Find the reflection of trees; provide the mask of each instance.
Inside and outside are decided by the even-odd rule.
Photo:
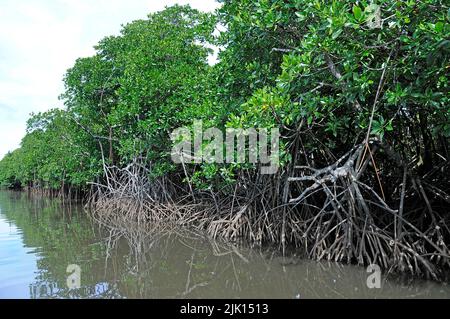
[[[236,297],[251,298],[343,298],[414,297],[450,296],[449,288],[444,295],[436,295],[436,286],[426,282],[400,285],[392,281],[383,281],[383,290],[369,290],[366,285],[367,274],[363,268],[327,263],[317,263],[293,257],[281,257],[274,248],[256,248],[250,249],[238,244],[234,245],[212,240],[197,232],[179,229],[171,225],[140,225],[131,222],[126,225],[94,225],[78,207],[61,205],[56,201],[28,197],[23,194],[6,193],[0,192],[1,213],[22,231],[25,246],[34,248],[38,257],[37,263],[38,271],[34,281],[30,286],[30,298],[232,298]],[[82,270],[82,289],[68,291],[66,284],[68,264],[78,264]]]
[[[128,247],[127,263],[118,264],[111,268],[117,270],[117,281],[121,294],[133,298],[232,298],[236,297],[251,298],[361,298],[428,297],[436,293],[436,286],[432,283],[409,285],[383,277],[382,289],[368,289],[366,283],[368,273],[361,267],[344,265],[335,263],[319,263],[294,257],[282,257],[272,248],[248,248],[212,240],[198,233],[180,229],[166,225],[148,225],[144,227],[131,223],[127,226],[122,223],[119,228],[110,227],[109,250],[117,252],[122,247]],[[110,258],[113,264],[121,260],[117,258]],[[448,287],[446,297],[450,296]]]
[[[62,205],[59,201],[33,196],[29,196],[25,193],[0,192],[0,199],[3,215],[20,229],[25,247],[33,248],[37,256],[36,262],[38,270],[35,277],[35,281],[30,285],[30,298],[62,298],[91,297],[90,293],[96,289],[100,289],[98,283],[106,281],[104,275],[104,255],[105,247],[97,233],[78,205]],[[83,291],[69,291],[66,287],[66,280],[68,275],[66,271],[68,264],[78,264],[82,270],[82,279]],[[111,286],[102,292],[106,294],[112,294]]]

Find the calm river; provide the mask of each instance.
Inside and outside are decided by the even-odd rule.
[[[88,218],[79,206],[60,205],[57,201],[32,198],[22,193],[0,191],[0,298],[313,298],[450,298],[450,285],[416,280],[398,280],[382,278],[381,289],[368,289],[366,282],[369,275],[364,268],[330,263],[319,263],[300,259],[280,257],[276,252],[268,250],[241,248],[214,242],[203,236],[166,230],[133,233],[122,229],[102,229]]]

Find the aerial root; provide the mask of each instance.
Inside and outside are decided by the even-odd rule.
[[[371,154],[375,154],[377,143],[372,143],[358,145],[332,164],[322,169],[298,165],[293,172],[298,172],[298,176],[287,176],[285,172],[275,178],[263,180],[260,175],[256,180],[244,175],[238,183],[245,184],[245,192],[234,191],[234,196],[216,196],[199,192],[194,195],[190,189],[182,191],[166,177],[151,182],[145,165],[137,160],[122,170],[116,167],[105,168],[107,179],[105,186],[98,183],[89,203],[93,218],[105,225],[129,225],[131,220],[139,225],[165,223],[185,227],[191,227],[205,231],[214,239],[222,238],[234,242],[239,240],[260,244],[276,244],[282,246],[286,244],[299,248],[311,259],[363,264],[377,264],[382,268],[391,271],[409,272],[415,275],[423,275],[437,279],[441,277],[443,269],[450,269],[450,251],[447,242],[450,235],[447,221],[429,206],[426,212],[411,213],[407,211],[404,201],[410,187],[431,189],[430,184],[422,183],[416,177],[414,185],[405,186],[408,175],[405,167],[399,201],[388,201],[376,191],[379,184],[367,182],[372,158],[364,156],[367,147],[372,147]],[[288,190],[287,196],[281,196],[283,188]],[[438,195],[445,198],[446,194],[440,190]],[[280,182],[284,177],[287,187]],[[424,190],[421,196],[427,196]],[[425,221],[423,215],[429,216]]]

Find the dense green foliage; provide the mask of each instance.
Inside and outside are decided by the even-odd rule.
[[[41,186],[56,189],[65,185],[82,188],[102,175],[102,161],[121,166],[142,154],[151,164],[151,175],[156,177],[182,170],[169,160],[170,132],[197,119],[203,119],[207,125],[224,129],[228,127],[281,127],[283,135],[283,164],[300,163],[317,167],[329,164],[369,134],[377,137],[393,147],[410,169],[423,175],[448,158],[448,139],[450,135],[450,110],[448,103],[449,8],[441,1],[295,1],[223,1],[223,6],[214,15],[201,13],[188,7],[175,6],[125,26],[120,36],[106,38],[98,44],[96,56],[77,60],[65,77],[66,91],[62,96],[68,108],[35,115],[28,122],[28,133],[19,149],[7,155],[0,164],[0,182],[9,186]],[[217,183],[232,181],[240,166],[212,165],[191,168],[197,186],[214,187]],[[205,47],[206,42],[221,46],[219,61],[215,66],[208,65],[207,60],[211,50]],[[394,176],[380,163],[383,183]],[[212,33],[218,23],[226,27],[217,38]]]
[[[242,107],[240,120],[251,125],[270,122],[283,127],[294,133],[303,119],[302,138],[309,157],[313,151],[334,158],[337,149],[345,149],[362,139],[371,125],[370,133],[402,148],[408,158],[415,156],[425,158],[424,165],[433,166],[433,161],[430,156],[432,141],[443,142],[442,148],[446,151],[449,132],[450,114],[448,104],[448,53],[450,49],[448,22],[448,9],[438,1],[408,2],[380,1],[382,16],[379,26],[368,26],[366,22],[375,19],[376,6],[370,2],[334,1],[330,4],[325,1],[242,1],[229,3],[225,8],[234,14],[231,30],[237,29],[236,33],[263,42],[266,50],[270,50],[272,58],[266,62],[264,57],[255,57],[261,64],[256,61],[247,61],[247,68],[253,71],[245,77],[256,76],[265,86],[255,90],[254,94]],[[266,85],[274,81],[264,73],[273,74],[277,67],[281,68],[275,79],[276,84]],[[244,52],[245,48],[233,48],[237,60]],[[280,55],[283,55],[281,64],[277,64]]]
[[[63,182],[74,187],[84,187],[102,173],[102,153],[110,164],[123,164],[145,149],[149,159],[155,162],[154,174],[160,174],[172,169],[167,155],[170,150],[169,134],[174,128],[191,121],[193,114],[187,107],[204,104],[210,69],[206,61],[211,50],[202,45],[211,35],[215,25],[215,18],[211,15],[201,13],[186,7],[175,6],[149,16],[148,20],[136,21],[124,26],[121,36],[104,38],[97,46],[97,55],[77,60],[65,77],[66,92],[61,96],[67,106],[66,110],[55,110],[35,115],[29,120],[27,132],[20,149],[7,155],[0,165],[0,181],[7,186],[41,186],[49,188],[59,188]]]
[[[448,206],[450,202],[449,158],[450,116],[448,79],[450,42],[450,9],[444,0],[404,1],[385,0],[337,1],[313,0],[223,0],[221,8],[213,14],[202,13],[185,6],[175,6],[126,25],[119,36],[106,38],[97,45],[95,56],[78,60],[65,76],[64,109],[35,115],[28,121],[28,130],[20,149],[8,154],[0,163],[0,184],[11,187],[32,187],[41,189],[86,190],[92,185],[97,186],[97,209],[107,211],[106,216],[135,216],[149,218],[173,216],[191,223],[195,220],[212,234],[234,239],[241,237],[256,241],[290,242],[303,247],[312,258],[382,265],[386,268],[436,275],[435,266],[450,267],[450,236]],[[190,127],[195,119],[203,121],[203,128],[279,128],[281,133],[280,149],[281,169],[272,176],[262,175],[254,164],[174,163],[171,159],[171,132],[180,127]],[[156,209],[145,212],[145,202],[197,203],[198,198],[209,209],[192,212],[184,207],[177,214]],[[208,64],[211,44],[221,48],[216,65]],[[120,214],[132,210],[136,215]]]

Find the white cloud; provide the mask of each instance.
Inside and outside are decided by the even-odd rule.
[[[18,147],[21,139],[25,133],[25,123],[30,113],[44,111],[54,107],[62,107],[62,102],[57,100],[63,89],[62,78],[66,70],[70,68],[78,57],[88,56],[94,53],[93,46],[105,36],[118,34],[122,24],[146,17],[148,13],[161,10],[166,6],[177,4],[188,4],[197,9],[204,11],[212,11],[220,5],[213,0],[63,0],[0,0],[0,159],[9,151]]]

